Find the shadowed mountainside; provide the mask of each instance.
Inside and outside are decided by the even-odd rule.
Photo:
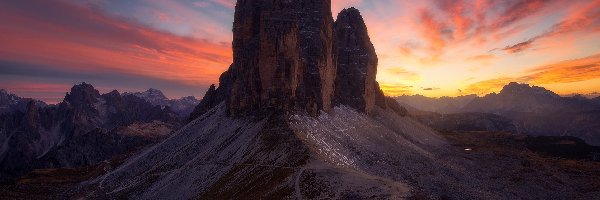
[[[457,120],[466,121],[481,114],[473,113],[489,113],[485,119],[497,119],[501,116],[512,121],[512,125],[506,126],[507,130],[516,127],[516,132],[525,134],[545,136],[574,136],[580,138],[593,145],[600,145],[600,123],[597,123],[600,118],[600,105],[596,103],[597,99],[589,99],[582,96],[562,97],[544,88],[525,84],[509,83],[498,94],[494,93],[481,97],[474,98],[464,103],[465,97],[435,99],[420,96],[406,97],[397,97],[398,101],[415,109],[409,109],[413,115],[418,115],[420,120],[435,127],[456,124]],[[441,109],[432,105],[442,102],[455,102],[462,101],[462,107],[453,111]],[[422,110],[437,110],[448,115],[438,115],[419,111]],[[497,131],[492,126],[489,131]],[[464,119],[457,119],[462,115]],[[477,124],[482,122],[473,121]],[[490,117],[497,114],[497,117]]]
[[[0,173],[3,181],[19,176],[33,169],[40,168],[50,168],[73,167],[91,165],[112,157],[155,142],[167,135],[180,124],[179,120],[173,112],[154,106],[142,99],[129,95],[122,95],[115,91],[102,95],[89,84],[84,83],[73,86],[70,92],[66,94],[64,101],[56,105],[40,106],[30,99],[25,110],[17,108],[11,112],[0,114]]]

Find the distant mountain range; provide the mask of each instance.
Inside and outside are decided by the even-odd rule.
[[[476,95],[471,95],[455,97],[447,97],[433,98],[427,97],[420,95],[414,95],[412,96],[406,95],[395,97],[400,103],[405,104],[408,109],[413,108],[417,110],[435,112],[443,114],[460,112],[463,107],[464,107],[477,97]]]
[[[23,98],[10,93],[3,89],[0,89],[0,114],[5,113],[16,111],[18,110],[24,113],[30,100],[31,101],[35,101],[33,102],[39,107],[43,107],[47,105],[46,103],[38,100]]]
[[[512,120],[517,132],[533,135],[562,136],[573,136],[581,138],[590,144],[596,145],[600,145],[600,110],[599,97],[591,99],[578,95],[571,97],[562,97],[553,92],[542,87],[532,86],[525,84],[513,83],[508,84],[498,93],[489,94],[483,97],[475,97],[470,100],[464,96],[460,97],[429,98],[421,96],[403,96],[395,98],[401,103],[418,110],[449,114],[462,113],[464,116],[467,113],[487,113],[497,115]],[[436,117],[432,115],[427,120],[431,121]],[[421,111],[420,119],[428,118],[423,116]],[[450,122],[445,121],[438,123],[446,124]],[[439,106],[441,105],[452,105],[450,106]],[[420,113],[414,111],[411,113]]]
[[[138,97],[147,101],[153,105],[156,105],[166,107],[168,106],[171,110],[179,115],[183,119],[187,119],[190,115],[190,114],[194,109],[200,102],[200,100],[198,100],[193,96],[189,96],[178,99],[169,99],[164,95],[162,91],[155,89],[151,88],[146,91],[142,92],[125,93],[122,95],[132,95]]]
[[[3,111],[0,115],[0,178],[5,179],[18,176],[34,168],[74,167],[94,164],[117,155],[129,152],[141,147],[155,142],[167,135],[180,126],[180,117],[172,111],[163,107],[154,105],[145,100],[134,95],[122,95],[116,90],[102,95],[90,84],[83,83],[73,86],[62,102],[56,105],[47,105],[39,101],[18,97],[5,91],[0,92],[0,101]]]
[[[512,82],[502,88],[499,94],[494,93],[481,97],[476,98],[459,111],[483,112],[494,113],[504,115],[509,115],[512,113],[538,113],[561,112],[578,112],[594,110],[598,110],[599,108],[593,100],[581,96],[567,97],[562,97],[555,93],[542,87],[530,86],[527,84],[520,84]]]

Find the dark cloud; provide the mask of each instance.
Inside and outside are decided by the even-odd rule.
[[[504,47],[502,50],[507,52],[510,53],[516,53],[524,51],[531,48],[533,45],[533,41],[534,43],[535,39],[531,39],[517,44]]]

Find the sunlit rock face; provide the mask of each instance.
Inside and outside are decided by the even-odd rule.
[[[327,0],[310,0],[300,1],[278,0],[241,0],[237,2],[233,28],[233,42],[234,62],[229,71],[234,76],[232,80],[228,98],[228,112],[233,115],[242,115],[272,108],[286,110],[297,108],[303,109],[312,114],[317,115],[319,110],[330,110],[334,87],[335,67],[333,60],[333,19],[331,13],[331,2]]]
[[[378,61],[374,46],[370,40],[366,26],[360,12],[354,8],[341,10],[334,25],[334,46],[337,65],[337,72],[335,86],[334,104],[339,105],[346,105],[363,112],[370,113],[375,105],[376,95],[378,88],[376,82],[377,65]]]

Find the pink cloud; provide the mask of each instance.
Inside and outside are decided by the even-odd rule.
[[[81,71],[116,71],[122,73],[175,81],[191,85],[204,85],[217,81],[218,76],[230,63],[232,58],[230,45],[226,45],[209,41],[183,37],[155,30],[146,26],[131,22],[106,16],[98,11],[60,1],[54,2],[48,2],[44,1],[31,4],[26,2],[6,3],[0,7],[0,20],[3,24],[0,28],[0,44],[0,59],[26,63],[51,65],[65,69]],[[35,9],[44,9],[44,12],[39,12]]]

